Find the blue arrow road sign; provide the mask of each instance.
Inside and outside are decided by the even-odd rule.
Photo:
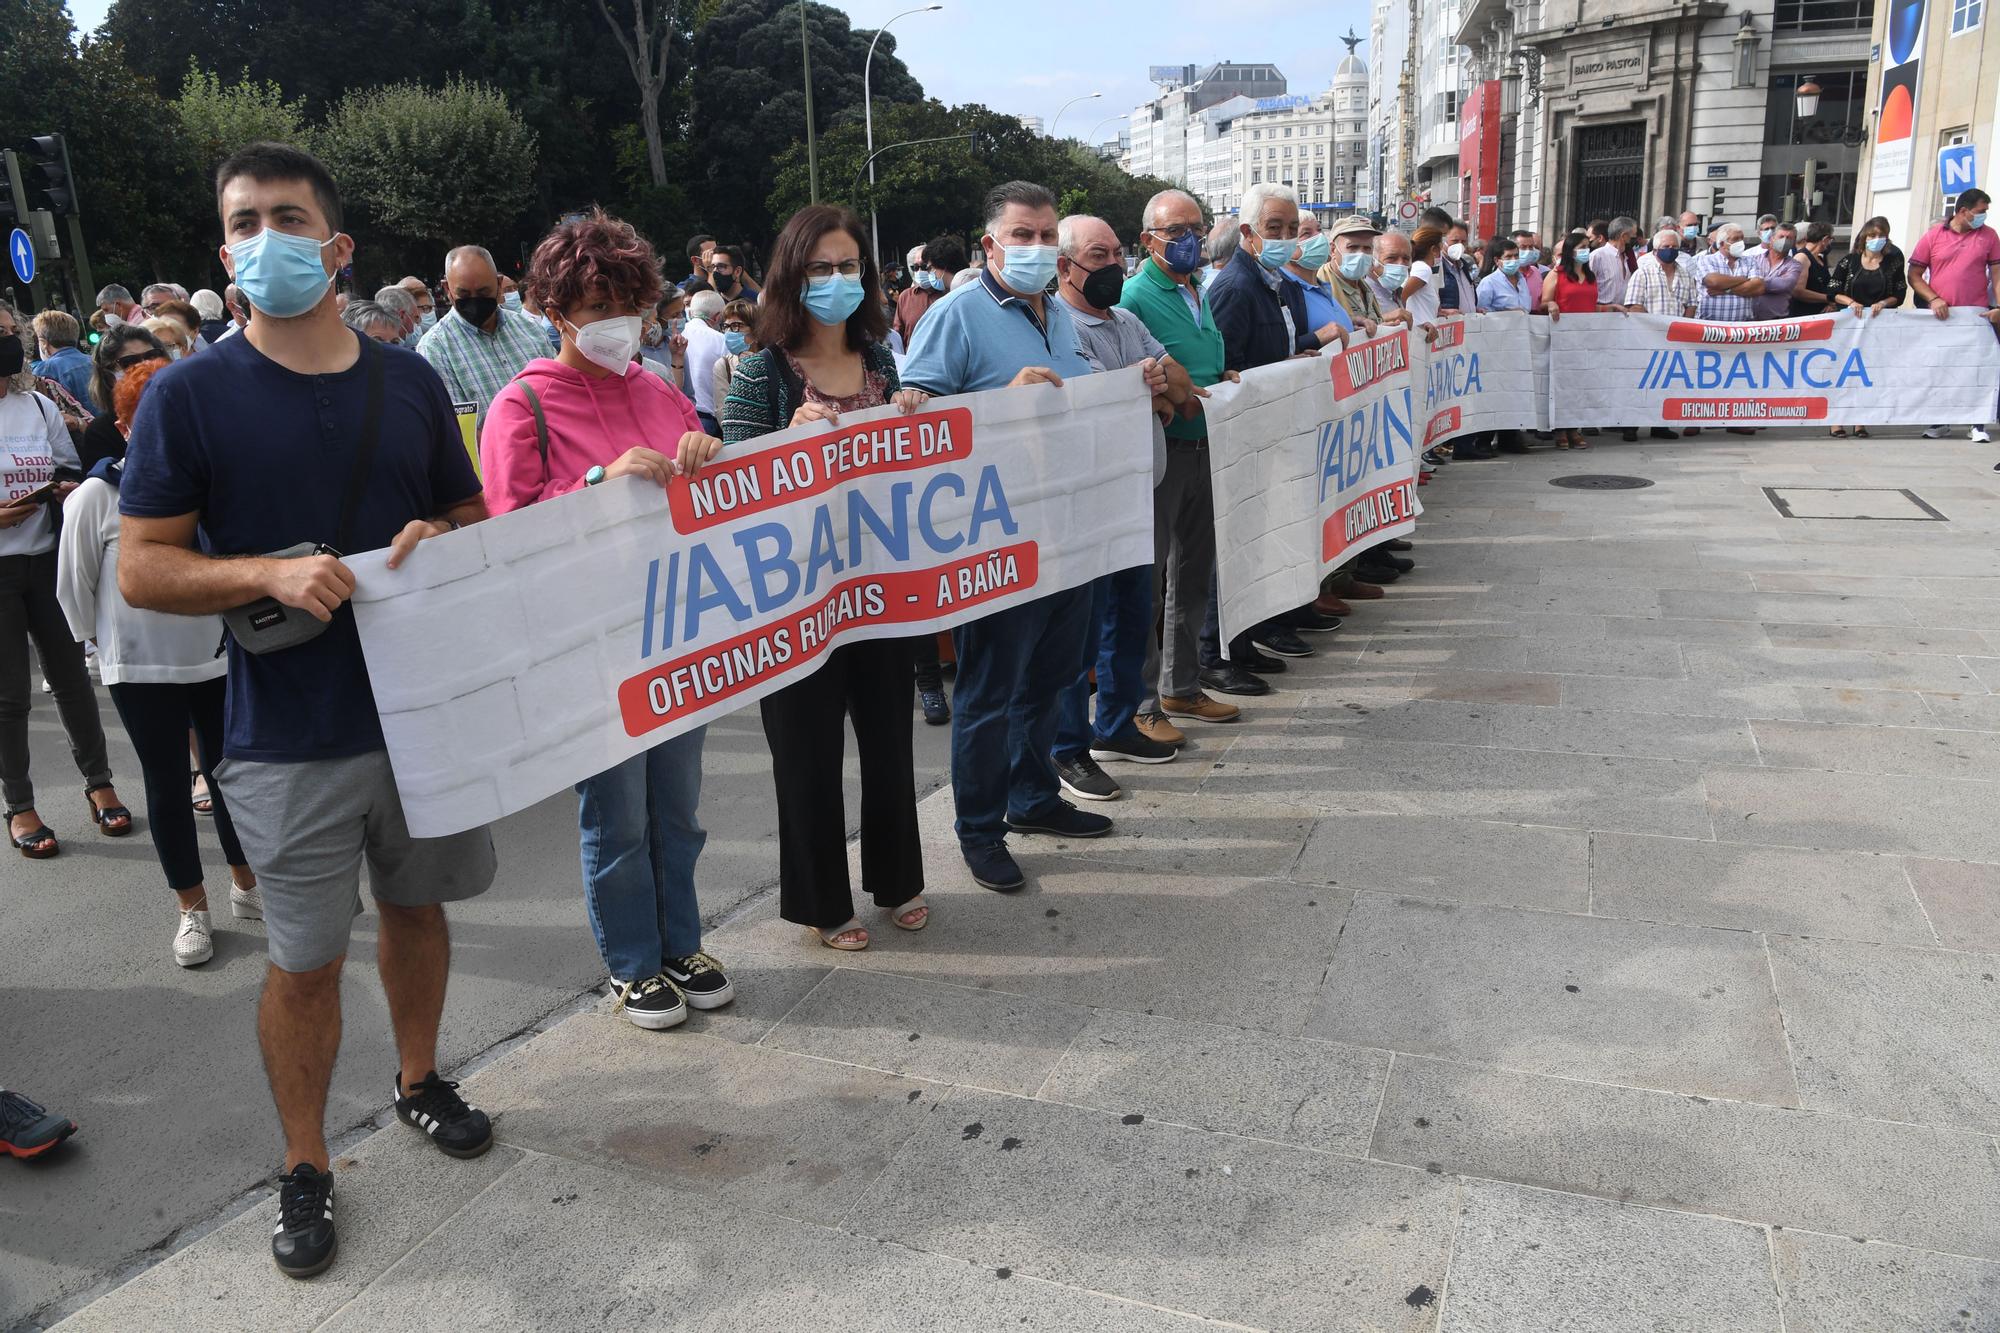
[[[1942,193],[1949,198],[1976,186],[1976,160],[1974,144],[1967,143],[1940,148],[1939,167]]]
[[[10,234],[8,248],[13,270],[19,280],[24,283],[33,283],[36,270],[35,253],[30,237],[24,230],[15,227]]]

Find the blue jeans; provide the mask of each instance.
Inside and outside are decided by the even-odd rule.
[[[630,982],[656,975],[667,958],[685,957],[701,949],[701,922],[693,872],[707,837],[697,820],[705,726],[680,735],[578,784],[581,861],[587,911],[603,959],[613,979]]]
[[[1094,649],[1091,585],[1083,585],[994,613],[953,630],[958,669],[952,726],[952,776],[957,814],[956,830],[963,845],[996,844],[1004,839],[1008,815],[1029,819],[1048,813],[1060,802],[1059,785],[1050,756],[1056,736],[1060,695],[1086,669]]]
[[[1146,564],[1099,577],[1091,583],[1096,677],[1096,713],[1094,729],[1091,721],[1087,670],[1080,673],[1059,699],[1058,731],[1052,755],[1059,760],[1070,760],[1088,750],[1094,740],[1106,740],[1131,732],[1140,702],[1150,691],[1144,668],[1154,620],[1154,568]]]

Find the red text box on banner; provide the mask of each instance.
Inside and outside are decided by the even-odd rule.
[[[1339,563],[1352,548],[1372,546],[1414,530],[1417,513],[1416,484],[1414,480],[1401,480],[1371,490],[1338,509],[1327,518],[1322,528],[1322,564]]]
[[[1410,367],[1409,336],[1407,331],[1400,331],[1349,347],[1331,359],[1330,372],[1336,402],[1341,401],[1400,373],[1407,373]]]

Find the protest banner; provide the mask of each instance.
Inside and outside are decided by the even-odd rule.
[[[1132,370],[932,401],[914,415],[886,409],[844,415],[837,428],[793,428],[726,451],[692,480],[676,479],[666,490],[628,477],[574,492],[423,543],[401,570],[387,570],[381,551],[352,559],[355,614],[405,814],[415,836],[439,836],[498,819],[812,672],[845,640],[922,635],[1152,560],[1152,418],[1140,371]]]
[[[1206,408],[1217,545],[1219,616],[1224,641],[1263,620],[1314,600],[1323,574],[1368,548],[1413,530],[1417,516],[1416,473],[1422,430],[1422,334],[1399,329],[1334,353],[1296,359],[1245,372],[1240,383],[1214,386]],[[1459,412],[1460,405],[1439,403],[1439,413]]]
[[[1418,332],[1422,358],[1422,448],[1455,438],[1498,430],[1547,428],[1547,361],[1549,321],[1523,312],[1475,315],[1436,323],[1434,338],[1426,343]]]
[[[1981,313],[1963,309],[1941,322],[1927,312],[1901,309],[1866,318],[1844,313],[1756,323],[1715,323],[1647,315],[1566,315],[1552,331],[1550,366],[1553,419],[1567,425],[1706,427],[1727,428],[1846,424],[1879,425],[1986,422],[1992,418],[2000,382],[2000,344]]]

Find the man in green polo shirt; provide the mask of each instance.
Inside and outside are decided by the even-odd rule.
[[[1161,643],[1150,645],[1144,670],[1147,692],[1136,722],[1142,733],[1156,741],[1178,745],[1186,738],[1171,718],[1215,724],[1236,721],[1241,710],[1206,695],[1199,681],[1198,634],[1206,613],[1215,556],[1214,521],[1205,417],[1197,398],[1167,425],[1167,472],[1155,489],[1155,592],[1162,608]],[[1200,204],[1183,190],[1167,190],[1156,195],[1145,204],[1141,244],[1147,256],[1124,287],[1119,305],[1135,314],[1198,388],[1237,377],[1224,370],[1224,341],[1192,276],[1202,267],[1205,231]]]

